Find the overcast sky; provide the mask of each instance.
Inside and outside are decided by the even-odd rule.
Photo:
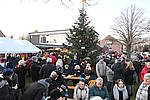
[[[47,3],[43,0],[0,0],[0,29],[5,35],[9,36],[13,35],[16,38],[23,34],[28,34],[29,32],[33,32],[34,30],[43,31],[47,31],[72,28],[71,27],[78,17],[79,12],[78,11],[79,7],[80,9],[82,5],[80,0],[71,0],[74,2],[72,3],[66,2],[69,0],[64,0],[64,3],[68,4],[69,8],[66,7],[62,5],[61,0],[51,0]],[[98,3],[96,6],[86,7],[87,12],[90,20],[92,21],[91,25],[95,26],[95,30],[100,34],[100,39],[102,39],[109,34],[112,35],[111,25],[113,25],[113,22],[114,18],[118,17],[123,10],[132,4],[136,4],[137,8],[141,8],[145,9],[145,17],[150,17],[150,0],[94,0],[90,3],[93,4]]]

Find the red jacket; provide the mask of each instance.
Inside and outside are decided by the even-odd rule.
[[[144,81],[144,76],[147,72],[148,74],[148,69],[146,65],[142,70],[141,72],[141,76],[140,74],[142,81]]]
[[[30,64],[31,60],[29,58],[26,62],[27,68],[28,71],[30,68]]]
[[[54,66],[57,60],[55,56],[51,55],[50,54],[50,58],[52,59],[52,64],[54,64]]]

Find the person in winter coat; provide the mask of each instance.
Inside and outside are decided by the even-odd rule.
[[[83,60],[80,65],[81,65],[82,72],[83,71],[84,71],[86,67],[87,63],[87,62],[84,58]]]
[[[137,75],[138,79],[138,83],[140,83],[140,75],[142,68],[141,61],[140,63],[138,56],[134,62],[133,60],[133,67],[134,65],[136,75],[135,76]],[[136,76],[135,78],[135,84],[136,82]]]
[[[80,76],[82,72],[81,73],[81,69],[79,65],[76,65],[73,71],[73,75],[76,77],[79,77]]]
[[[124,81],[126,85],[128,93],[128,100],[130,100],[131,97],[133,92],[132,89],[133,82],[134,78],[133,77],[135,68],[134,68],[133,64],[130,60],[126,59],[126,61],[125,61],[127,66],[126,67],[125,81]]]
[[[25,62],[27,63],[25,63],[27,67],[28,77],[31,77],[30,68],[31,59],[30,58]]]
[[[54,53],[50,53],[50,57],[52,60],[52,64],[54,64],[55,65],[57,60],[55,56],[54,57]]]
[[[62,91],[62,96],[67,98],[68,97],[68,93],[66,92],[67,86],[67,84],[64,79],[61,72],[56,70],[53,72],[57,72],[53,74],[55,74],[58,75],[56,79],[52,79],[52,84],[49,88],[49,95],[51,91],[51,90],[56,89],[60,89],[61,93]],[[52,77],[51,76],[51,78],[52,78]]]
[[[112,93],[111,100],[127,100],[128,98],[128,93],[125,85],[122,79],[118,79],[116,82],[116,83],[113,88]]]
[[[57,85],[56,87],[57,82],[56,81],[59,75],[55,72],[57,71],[52,71],[52,73],[50,75],[50,79],[52,80],[51,85],[48,89],[48,96],[50,96],[51,89],[52,90],[57,88]]]
[[[56,61],[56,65],[60,65],[59,66],[62,72],[63,67],[63,63],[62,56],[60,55],[58,55],[58,60]]]
[[[41,100],[45,98],[46,97],[46,93],[47,89],[50,85],[52,81],[51,80],[50,78],[46,78],[48,79],[43,79],[38,81],[31,84],[29,88],[27,88],[27,89],[24,93],[22,97],[22,100]]]
[[[150,73],[150,60],[146,60],[146,66],[142,69],[141,73],[140,77],[141,76],[142,81],[144,81],[144,76],[146,73]]]
[[[114,62],[116,63],[111,66],[112,67],[112,71],[114,71],[113,84],[116,84],[114,83],[118,80],[116,79],[120,79],[124,80],[125,79],[125,75],[126,71],[125,70],[121,64],[121,63],[120,59],[119,59]]]
[[[0,74],[0,100],[15,100],[15,96],[14,92],[16,91],[17,87],[17,85],[13,87],[11,85],[13,84],[10,84],[10,81],[12,81],[13,73],[15,72],[11,69],[9,68],[5,68],[7,69],[4,69],[3,74]]]
[[[70,65],[72,68],[73,70],[75,66],[80,64],[79,63],[79,62],[76,55],[74,55],[74,59],[72,59]]]
[[[63,74],[67,76],[70,75],[71,75],[71,71],[69,65],[66,64],[64,67],[63,72]]]
[[[144,80],[138,88],[137,91],[136,95],[135,100],[150,100],[150,73],[146,73],[144,76]]]
[[[74,90],[74,99],[77,100],[88,100],[89,94],[89,90],[87,84],[86,86],[84,80],[80,80],[78,84],[76,86]]]
[[[112,64],[108,64],[107,69],[107,75],[106,73],[107,77],[107,87],[108,91],[111,91],[111,86],[113,82],[114,72],[113,70],[112,72],[111,65]]]
[[[33,63],[32,61],[30,68],[31,66],[31,73],[32,81],[34,82],[39,80],[39,72],[41,68],[41,67],[38,63],[38,58],[35,56],[32,57]]]
[[[90,89],[90,94],[89,92],[90,99],[94,97],[95,96],[99,96],[104,100],[109,100],[109,96],[106,86],[103,85],[103,79],[100,77],[99,76],[96,80],[96,82]]]
[[[53,64],[52,63],[52,59],[51,58],[47,58],[46,62],[48,63],[46,64],[44,64],[40,70],[40,77],[41,79],[48,78],[50,75],[52,71],[56,70],[56,66]]]
[[[89,76],[92,72],[92,69],[89,63],[85,65],[87,66],[86,67],[84,71],[84,73],[87,75],[85,76]]]
[[[19,90],[20,88],[23,95],[25,88],[25,78],[26,72],[25,61],[24,60],[20,60],[18,63],[19,67],[15,69],[14,70],[14,71],[18,76]]]
[[[106,64],[104,61],[104,58],[102,57],[100,57],[100,61],[96,64],[96,71],[97,77],[102,77],[104,82],[105,82],[106,74],[107,69]]]

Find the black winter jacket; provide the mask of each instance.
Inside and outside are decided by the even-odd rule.
[[[42,98],[45,94],[46,97],[45,92],[48,87],[48,85],[46,85],[45,81],[43,84],[43,81],[41,85],[41,83],[38,82],[40,81],[36,82],[35,82],[31,84],[29,88],[25,91],[22,97],[22,100],[42,100]]]
[[[125,73],[126,73],[125,69],[122,65],[121,63],[117,63],[112,66],[112,70],[114,71],[114,76],[113,80],[116,81],[118,79],[123,79],[124,81],[125,77]]]
[[[48,63],[46,64],[44,64],[41,69],[40,72],[40,78],[42,79],[46,78],[50,78],[49,77],[52,71],[56,70],[56,66],[54,64]]]
[[[39,72],[41,68],[41,66],[36,62],[32,62],[30,66],[31,70],[32,81],[34,82],[39,80]]]
[[[26,67],[21,66],[15,69],[14,70],[14,71],[18,76],[19,88],[24,88],[25,86],[25,81],[26,69],[27,71]]]

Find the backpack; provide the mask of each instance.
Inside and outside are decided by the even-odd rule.
[[[88,82],[89,88],[91,88],[91,86],[95,84],[96,80],[92,80]]]

